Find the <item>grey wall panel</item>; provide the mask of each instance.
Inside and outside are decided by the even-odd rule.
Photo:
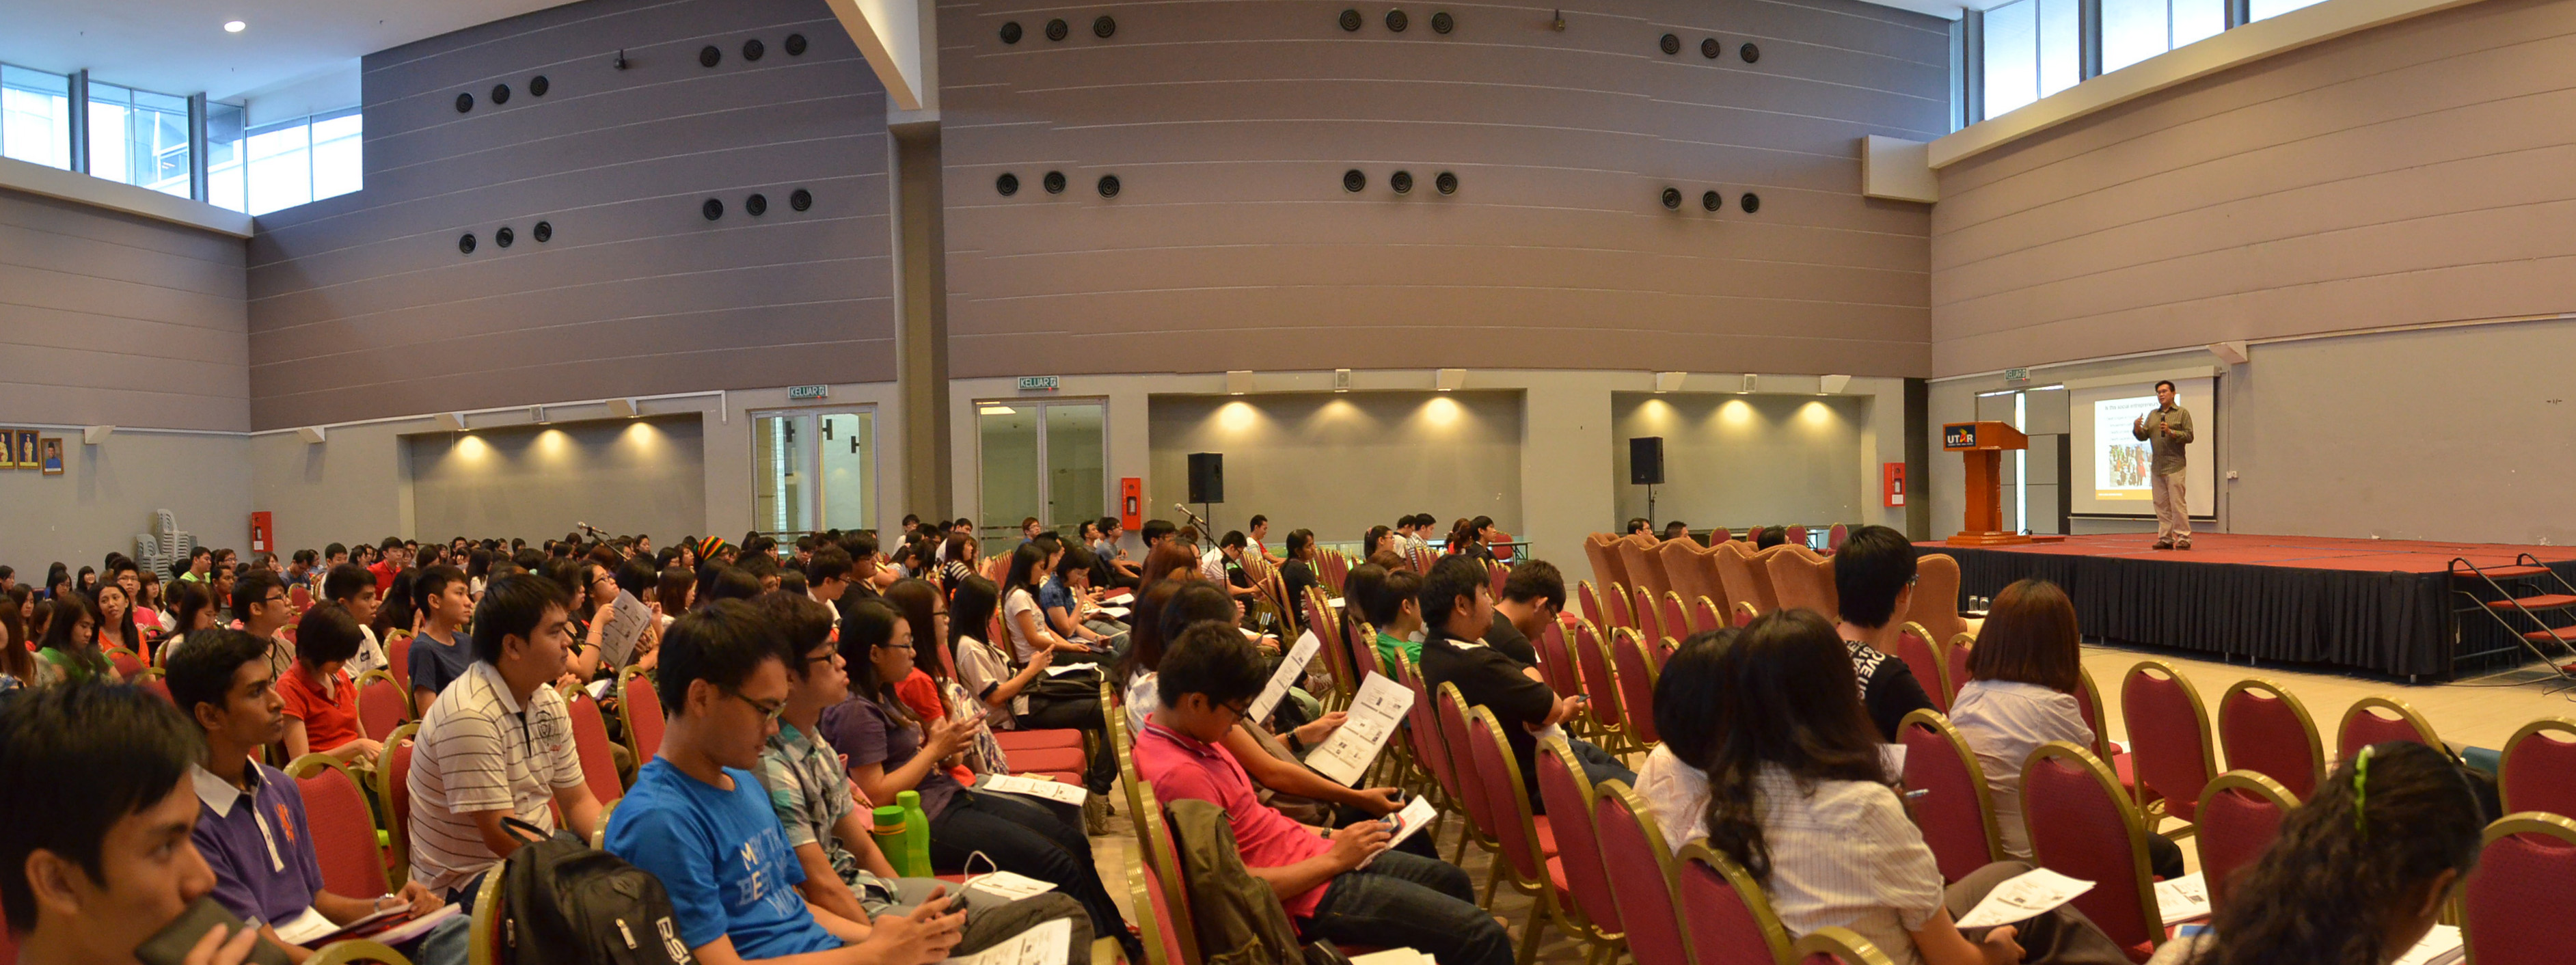
[[[1612,396],[1612,459],[1608,468],[1621,519],[1647,515],[1647,487],[1630,484],[1629,438],[1663,437],[1667,484],[1656,487],[1655,526],[1679,518],[1698,530],[1723,525],[1739,532],[1753,525],[1824,524],[1855,521],[1863,511],[1858,474],[1866,401],[1860,398],[1700,393],[1617,393]]]
[[[366,188],[355,194],[262,217],[249,251],[253,423],[266,428],[567,399],[891,378],[892,313],[884,93],[840,25],[817,0],[592,0],[464,30],[366,57]],[[695,52],[710,43],[725,53],[718,68],[700,68]],[[788,196],[803,187],[816,196],[811,211],[791,211]],[[725,216],[711,223],[698,210],[709,196],[724,201]],[[741,57],[743,41],[758,37],[767,51],[757,63]],[[804,34],[810,49],[792,58],[784,49],[789,32]],[[745,199],[762,192],[769,210],[751,217]],[[460,255],[458,237],[475,233],[477,252]],[[506,105],[490,102],[497,83],[513,89]],[[528,80],[543,73],[548,95],[531,95]],[[494,233],[506,224],[516,243],[503,250]],[[475,95],[472,111],[454,109],[458,92]],[[551,224],[552,241],[533,239],[538,220]],[[610,63],[623,48],[631,68],[619,72]]]
[[[1063,11],[1015,1],[940,5],[952,368],[956,375],[1437,365],[1710,369],[1921,374],[1929,329],[1925,208],[1859,198],[1855,141],[1869,133],[1924,139],[1940,133],[1946,108],[1947,30],[1937,20],[1853,3],[1646,3],[1568,7],[1566,32],[1548,30],[1546,11],[1461,7],[1453,35],[1431,33],[1425,9],[1405,34],[1387,32],[1377,9],[1355,35],[1337,27],[1340,4],[1181,2],[1116,7],[1117,36],[1092,38],[1086,10],[1065,42],[1046,42],[1041,27]],[[1656,196],[1668,183],[1687,193],[1684,211],[1664,211]],[[1430,183],[1444,169],[1462,178],[1458,195],[1439,197]],[[1356,166],[1370,178],[1365,192],[1344,193],[1340,173]],[[1072,181],[1060,197],[1037,189],[1049,169]],[[1399,167],[1418,181],[1401,199],[1386,185]],[[1686,39],[1678,57],[1654,49],[1666,29]],[[1118,173],[1121,196],[1103,201],[1094,182]],[[1723,213],[1700,210],[1701,191],[1723,191]],[[1008,19],[1028,32],[1016,46],[995,36]],[[1007,171],[1024,187],[1006,199],[993,185]],[[1713,34],[1726,55],[1702,58],[1698,41]],[[1759,214],[1739,210],[1746,190],[1763,196]],[[1746,65],[1736,48],[1758,42],[1763,59]]]
[[[44,432],[64,440],[65,473],[49,476],[34,470],[0,470],[0,562],[15,567],[19,584],[41,583],[47,565],[60,560],[76,571],[81,565],[98,566],[109,550],[133,554],[133,536],[152,531],[154,509],[172,509],[182,530],[194,533],[202,546],[235,548],[248,555],[248,514],[252,509],[248,438],[236,435],[117,432],[98,446],[85,445],[78,430]],[[0,411],[25,411],[5,395],[0,393]]]
[[[1266,394],[1243,397],[1157,396],[1150,400],[1151,468],[1146,517],[1167,519],[1187,493],[1187,454],[1213,451],[1225,455],[1226,500],[1211,513],[1220,535],[1259,512],[1277,520],[1270,539],[1283,546],[1286,528],[1310,528],[1325,542],[1356,541],[1368,527],[1408,512],[1441,512],[1444,534],[1451,518],[1491,515],[1506,532],[1522,533],[1523,395],[1518,392],[1364,392]]]
[[[0,355],[8,361],[0,376],[0,413],[19,423],[100,424],[236,431],[249,429],[248,327],[243,274],[245,247],[238,239],[83,205],[0,189]]]
[[[697,530],[705,522],[704,435],[700,418],[689,416],[515,427],[462,434],[441,433],[407,436],[417,532],[435,540],[460,535],[503,538],[567,532],[584,522],[613,533],[648,533],[664,544]]]

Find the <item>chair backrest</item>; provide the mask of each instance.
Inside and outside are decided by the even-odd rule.
[[[1713,588],[1708,585],[1707,571],[1700,563],[1701,546],[1696,540],[1684,538],[1662,541],[1653,549],[1670,584],[1668,591],[1680,594],[1685,598],[1693,598],[1711,593]],[[1674,631],[1675,636],[1681,635],[1679,631]]]
[[[2295,799],[2306,800],[2322,781],[2326,770],[2320,734],[2312,718],[2296,696],[2271,681],[2249,678],[2236,684],[2223,694],[2218,713],[2218,732],[2228,768],[2263,774],[2283,786]]]
[[[102,653],[108,658],[120,679],[130,679],[147,667],[145,661],[131,649],[120,646],[108,648]]]
[[[485,874],[474,900],[469,929],[468,965],[501,965],[507,957],[504,947],[505,930],[502,926],[502,919],[507,913],[503,884],[507,874]]]
[[[1828,532],[1827,547],[1826,552],[1830,554],[1838,551],[1841,545],[1845,543],[1849,534],[1848,524],[1836,523],[1831,526]]]
[[[1449,753],[1450,765],[1458,785],[1459,799],[1473,828],[1487,838],[1496,838],[1498,814],[1487,794],[1489,785],[1480,771],[1472,742],[1474,738],[1467,726],[1469,708],[1455,683],[1444,683],[1434,691],[1434,702],[1438,731]]]
[[[618,774],[601,710],[585,689],[573,686],[566,698],[578,758],[588,789],[603,806],[622,797],[624,787]]]
[[[2165,935],[2150,880],[2143,821],[2109,769],[2089,751],[2070,743],[2052,741],[2033,751],[2025,767],[2022,789],[2023,810],[2036,863],[2074,878],[2095,882],[2095,887],[2075,899],[2073,904],[2122,947],[2159,944]]]
[[[1911,604],[1904,618],[1921,624],[1933,633],[1933,639],[1946,640],[1967,630],[1967,624],[1959,614],[1960,570],[1956,559],[1946,554],[1933,553],[1919,556],[1917,562],[1918,573]]]
[[[1742,606],[1751,606],[1758,612],[1765,612],[1765,601],[1757,591],[1750,549],[1741,541],[1727,541],[1714,544],[1715,551],[1714,563],[1718,570],[1724,610],[1731,616]]]
[[[1167,818],[1150,783],[1140,782],[1135,796],[1141,803],[1133,816],[1149,879],[1148,884],[1159,892],[1154,908],[1167,930],[1167,948],[1177,946],[1181,965],[1198,965],[1202,957],[1188,900],[1187,885],[1180,868],[1176,842],[1170,831]]]
[[[1691,612],[1690,625],[1693,633],[1706,632],[1723,628],[1728,625],[1722,607],[1712,597],[1702,596],[1696,600]]]
[[[1534,758],[1540,792],[1556,842],[1566,880],[1570,910],[1603,933],[1616,935],[1620,930],[1615,899],[1611,891],[1610,872],[1602,860],[1593,815],[1593,788],[1564,737],[1552,735],[1539,739]]]
[[[412,739],[418,729],[418,723],[407,723],[395,731],[384,743],[376,774],[377,799],[386,813],[391,856],[392,878],[398,881],[408,878],[408,841],[410,809],[407,780],[414,749]]]
[[[1596,722],[1608,728],[1622,729],[1623,720],[1618,692],[1605,644],[1594,628],[1587,624],[1578,623],[1569,642],[1581,672],[1581,693],[1588,698],[1589,713]]]
[[[1616,546],[1629,578],[1627,585],[1633,588],[1644,587],[1659,595],[1673,588],[1663,567],[1661,558],[1654,552],[1661,542],[1650,534],[1637,534],[1621,539]]]
[[[1134,918],[1146,955],[1146,965],[1181,965],[1183,954],[1176,935],[1168,925],[1170,910],[1163,900],[1163,893],[1143,858],[1143,846],[1128,847],[1127,875]]]
[[[1663,637],[1678,641],[1688,637],[1693,632],[1681,594],[1677,591],[1663,594],[1660,629]]]
[[[1656,601],[1654,591],[1641,587],[1634,590],[1633,623],[1634,630],[1647,639],[1654,640],[1671,635],[1665,627],[1665,620]],[[1605,632],[1614,633],[1620,628],[1607,628]]]
[[[388,659],[387,669],[407,696],[413,689],[410,681],[408,655],[414,639],[409,632],[397,630],[389,634],[383,643]]]
[[[1906,790],[1926,792],[1911,805],[1912,817],[1932,851],[1944,880],[1951,883],[2003,857],[2000,834],[1990,795],[1978,757],[1944,715],[1919,709],[1908,714],[1900,724],[1899,743],[1906,749],[1902,780]]]
[[[1371,674],[1383,674],[1382,655],[1375,644],[1376,634],[1375,628],[1364,621],[1354,621],[1350,626],[1350,637],[1357,643],[1349,650],[1353,660],[1352,677],[1354,689]]]
[[[1785,528],[1784,539],[1786,543],[1803,547],[1807,545],[1809,528],[1804,525],[1790,525]]]
[[[2499,782],[2504,812],[2536,811],[2576,817],[2576,719],[2546,718],[2526,724],[2509,739],[2503,750]]]
[[[1893,965],[1893,959],[1862,936],[1845,928],[1835,926],[1821,929],[1800,938],[1792,948],[1792,959],[1801,965]]]
[[[1594,817],[1604,867],[1622,869],[1610,879],[1621,925],[1636,965],[1689,965],[1689,956],[1672,896],[1672,852],[1639,797],[1624,783],[1613,779],[1595,786]]]
[[[1685,846],[1675,861],[1673,896],[1679,908],[1691,961],[1699,965],[1755,965],[1788,961],[1792,943],[1786,929],[1770,907],[1765,892],[1740,865],[1702,840]]]
[[[2145,660],[2134,666],[2123,679],[2123,715],[2134,759],[2135,778],[2165,800],[2169,815],[2191,821],[2204,786],[2217,774],[2217,756],[2203,703],[2194,687],[2171,665],[2159,660]]]
[[[1441,728],[1440,716],[1433,699],[1418,671],[1406,660],[1400,660],[1396,679],[1412,692],[1415,698],[1407,713],[1409,745],[1423,762],[1442,791],[1463,805],[1465,790],[1461,787],[1457,770],[1451,759],[1451,746]]]
[[[619,688],[620,700],[619,712],[633,758],[640,766],[657,754],[665,725],[663,711],[652,683],[639,669],[631,668],[622,675]]]
[[[2565,962],[2570,931],[2562,897],[2576,890],[2576,819],[2531,811],[2506,815],[2486,828],[2479,865],[2469,876],[2458,907],[2469,961],[2482,965],[2536,965]]]
[[[301,582],[297,582],[290,585],[289,590],[290,602],[293,608],[299,612],[309,609],[312,604],[311,590],[308,585]]]
[[[2079,666],[2079,687],[2074,695],[2087,725],[2095,736],[2094,745],[2087,749],[2100,760],[2109,761],[2115,757],[2102,708],[2103,704],[2099,690],[2088,670]]]
[[[1333,678],[1333,694],[1337,703],[1347,704],[1349,697],[1356,691],[1357,679],[1353,672],[1353,653],[1348,647],[1339,620],[1320,590],[1310,590],[1304,603],[1309,626],[1319,637],[1320,649]],[[1357,606],[1356,602],[1346,602],[1346,608]]]
[[[1944,714],[1948,713],[1951,705],[1950,698],[1955,691],[1948,683],[1948,668],[1925,629],[1909,621],[1903,625],[1895,643],[1896,656],[1909,668],[1934,706]]]
[[[1636,616],[1632,613],[1633,607],[1633,599],[1624,585],[1612,584],[1607,587],[1607,596],[1606,601],[1610,618],[1609,622],[1595,625],[1603,630],[1621,627],[1634,627],[1638,625]]]
[[[1772,552],[1765,563],[1779,607],[1783,609],[1804,608],[1816,612],[1831,621],[1837,617],[1836,607],[1829,597],[1818,560],[1801,544],[1784,544],[1774,550],[1789,550],[1785,552]]]
[[[1540,662],[1539,669],[1543,679],[1559,697],[1580,694],[1580,671],[1576,668],[1573,655],[1567,644],[1566,620],[1561,617],[1550,622],[1534,643]]]
[[[2372,696],[2357,700],[2344,715],[2338,734],[2338,760],[2347,760],[2358,754],[2360,748],[2389,741],[2408,741],[2440,749],[2444,747],[2428,720],[2401,699]]]
[[[1785,606],[1778,594],[1770,563],[1773,558],[1795,551],[1803,551],[1803,547],[1781,544],[1766,549],[1754,550],[1748,560],[1748,571],[1752,584],[1756,610],[1760,613],[1767,614]]]
[[[1615,667],[1614,676],[1621,705],[1621,717],[1638,740],[1650,744],[1660,742],[1653,718],[1654,691],[1660,665],[1652,649],[1637,632],[1623,629],[1613,631],[1611,637],[1611,657]]]
[[[2198,801],[2195,840],[2201,868],[2213,909],[2224,903],[2234,875],[2252,864],[2277,836],[2280,821],[2298,803],[2280,784],[2257,772],[2238,770],[2219,775],[2207,782]]]
[[[1488,828],[1500,842],[1503,856],[1509,863],[1509,871],[1518,881],[1531,884],[1541,893],[1541,907],[1549,904],[1544,894],[1552,888],[1545,864],[1548,856],[1540,847],[1533,812],[1522,774],[1504,738],[1501,724],[1488,707],[1478,706],[1468,709],[1467,730],[1470,754],[1495,826]]]
[[[369,802],[353,777],[339,762],[324,754],[308,754],[294,760],[285,770],[295,781],[304,805],[310,847],[314,850],[326,890],[345,897],[371,899],[388,893],[387,873],[378,842],[378,831]]]
[[[1587,557],[1593,565],[1594,579],[1598,585],[1605,587],[1614,584],[1628,585],[1632,582],[1624,560],[1615,548],[1619,537],[1610,534],[1592,534],[1585,542],[1584,546]]]
[[[1954,635],[1943,647],[1944,661],[1946,671],[1945,682],[1948,690],[1947,699],[1954,703],[1965,684],[1974,678],[1969,665],[1975,638],[1965,633]]]
[[[1498,561],[1490,561],[1486,564],[1489,584],[1493,595],[1499,600],[1505,592],[1505,587],[1510,571],[1510,567]]]
[[[1604,609],[1600,603],[1598,594],[1590,580],[1578,581],[1574,595],[1580,617],[1597,625],[1604,624]]]
[[[358,682],[357,704],[360,727],[366,738],[381,742],[409,718],[410,696],[389,672],[380,669],[366,673]]]

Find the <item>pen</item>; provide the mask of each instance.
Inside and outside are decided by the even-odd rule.
[[[1902,793],[1902,798],[1909,801],[1919,799],[1928,794],[1929,789],[1917,789],[1908,791]]]

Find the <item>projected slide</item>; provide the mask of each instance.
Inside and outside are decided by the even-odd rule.
[[[2068,402],[2072,481],[2069,506],[2075,514],[2152,516],[2152,453],[2148,443],[2134,438],[2132,425],[2158,407],[2152,379],[2140,382],[2070,388]],[[2196,438],[2186,449],[2185,492],[2189,514],[2206,518],[2215,512],[2215,444],[2220,419],[2214,403],[2214,380],[2208,377],[2176,378],[2177,403],[2192,413]]]
[[[2158,400],[2152,395],[2142,397],[2107,400],[2095,404],[2093,421],[2097,443],[2093,448],[2095,499],[2152,501],[2150,468],[2152,455],[2149,443],[2135,440],[2132,432],[2135,420],[2158,408]]]

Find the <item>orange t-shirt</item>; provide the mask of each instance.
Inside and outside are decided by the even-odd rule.
[[[895,688],[898,697],[917,719],[924,722],[925,730],[929,721],[946,718],[947,713],[939,684],[919,668],[915,668],[906,678],[898,682]],[[971,770],[963,765],[951,768],[951,775],[962,785],[973,786],[975,778]]]

